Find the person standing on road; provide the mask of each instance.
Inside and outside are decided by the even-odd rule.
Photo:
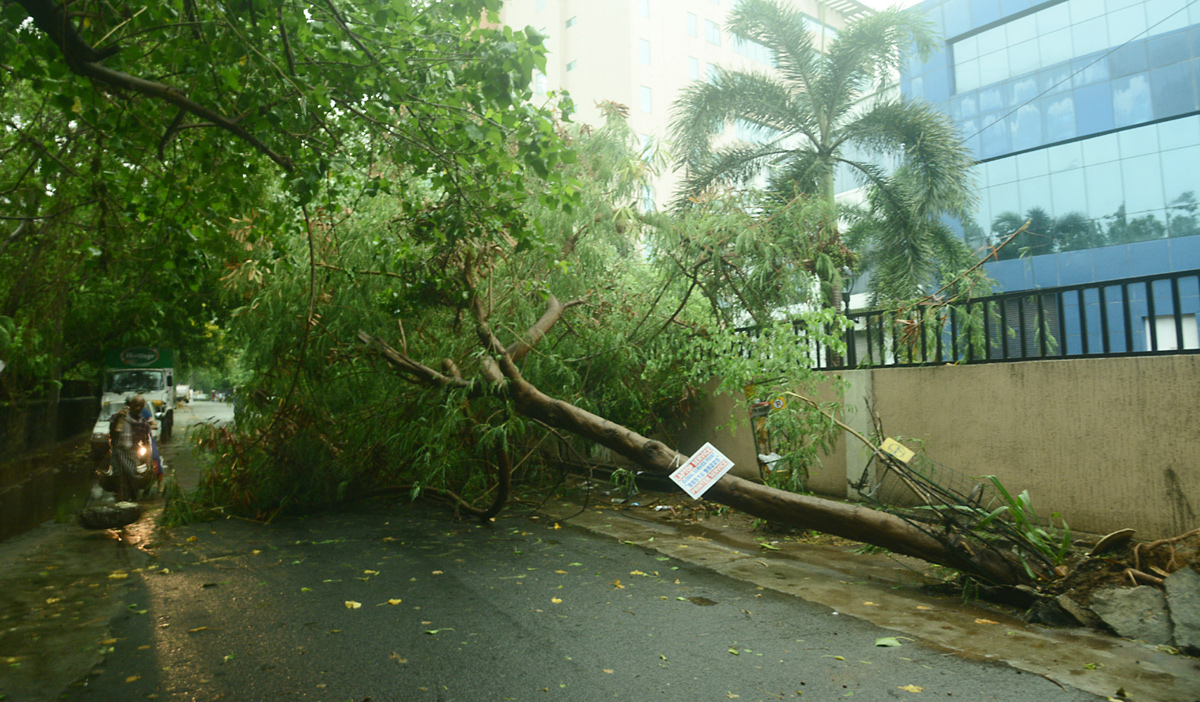
[[[111,464],[116,485],[116,493],[118,501],[130,501],[135,499],[138,490],[137,469],[139,462],[139,445],[150,447],[150,431],[154,423],[152,419],[148,421],[142,418],[146,403],[144,396],[135,394],[126,401],[126,406],[111,417],[109,434],[111,451]]]

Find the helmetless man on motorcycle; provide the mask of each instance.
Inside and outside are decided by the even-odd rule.
[[[133,501],[139,489],[137,467],[142,461],[139,456],[139,449],[149,450],[151,444],[150,433],[155,423],[153,419],[147,420],[142,419],[142,412],[147,402],[143,395],[135,395],[127,399],[125,408],[111,416],[109,437],[111,449],[111,463],[116,484],[116,493],[118,501]]]

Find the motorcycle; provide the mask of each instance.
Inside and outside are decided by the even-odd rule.
[[[97,468],[97,479],[93,487],[87,506],[77,514],[77,521],[84,528],[94,530],[118,528],[137,521],[141,516],[142,508],[137,502],[127,501],[116,501],[113,495],[118,494],[120,489],[119,480],[109,459],[110,453],[104,456],[103,469]],[[138,462],[133,473],[131,482],[134,494],[144,493],[148,494],[156,478],[150,447],[143,442],[139,442],[136,452]]]

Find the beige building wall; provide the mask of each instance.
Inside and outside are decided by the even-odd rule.
[[[530,26],[547,35],[548,58],[544,86],[549,91],[568,90],[578,109],[573,121],[594,125],[603,123],[598,103],[611,100],[629,107],[629,125],[644,139],[668,142],[671,106],[694,77],[704,80],[710,65],[740,69],[769,68],[736,52],[731,38],[723,29],[726,17],[737,0],[506,0],[500,15],[502,22],[518,31]],[[792,0],[792,4],[808,16],[835,29],[842,29],[848,19],[870,11],[854,0]],[[672,200],[680,175],[666,171],[655,181],[654,201],[660,206]],[[727,124],[724,134],[731,138],[737,135],[735,125]],[[643,41],[649,44],[649,63],[643,63]],[[718,28],[719,44],[712,41],[711,27]],[[692,23],[689,15],[694,17],[695,37],[689,33]]]
[[[1057,510],[1074,531],[1101,533],[1129,527],[1142,539],[1167,538],[1200,526],[1200,355],[1067,360],[851,371],[846,402],[858,408],[847,421],[857,429],[870,429],[863,398],[869,398],[888,435],[922,439],[928,458],[968,476],[996,475],[1015,494],[1028,489],[1036,510],[1044,519]],[[843,441],[812,475],[809,484],[816,493],[840,498],[850,495],[847,479],[858,479],[866,460],[858,440]],[[693,422],[690,429],[701,433],[685,440],[690,445],[709,440],[729,455],[745,455],[750,433],[715,434]],[[702,410],[711,427],[729,421],[728,400]]]

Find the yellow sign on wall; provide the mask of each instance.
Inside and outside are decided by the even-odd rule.
[[[882,450],[902,462],[908,464],[915,455],[914,452],[896,440],[888,437],[881,446]]]

